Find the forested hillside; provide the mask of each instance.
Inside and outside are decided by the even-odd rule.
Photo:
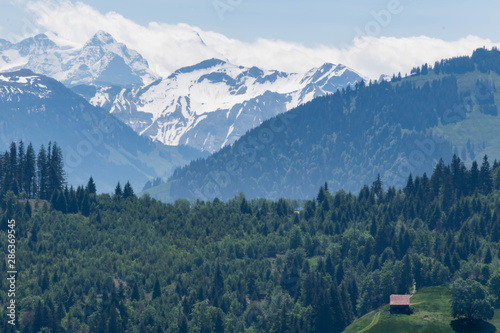
[[[391,82],[358,84],[355,89],[348,88],[328,96],[319,98],[268,121],[248,133],[232,145],[207,158],[197,160],[175,171],[168,183],[150,192],[158,198],[168,201],[176,198],[229,199],[241,191],[251,198],[267,197],[277,199],[281,197],[306,198],[312,196],[324,180],[328,181],[332,190],[356,191],[379,174],[387,185],[404,186],[408,172],[420,174],[432,172],[432,168],[441,157],[448,163],[455,152],[469,166],[476,157],[486,154],[500,159],[500,138],[498,134],[500,123],[497,106],[499,97],[496,87],[500,82],[500,50],[477,49],[471,57],[454,58],[437,62],[434,67],[427,65],[414,69],[414,75],[404,78],[396,75]]]
[[[43,144],[37,153],[30,142],[26,147],[22,140],[18,144],[12,143],[9,150],[0,155],[0,195],[4,196],[9,190],[13,194],[24,199],[37,197],[41,199],[49,199],[54,192],[57,196],[58,191],[62,191],[66,180],[63,165],[63,154],[58,144],[49,142],[46,149]]]
[[[456,278],[473,279],[484,284],[500,270],[498,243],[500,239],[500,169],[497,161],[492,166],[486,157],[468,170],[456,155],[449,166],[440,160],[431,175],[407,175],[406,185],[401,189],[385,186],[378,177],[356,195],[340,191],[334,194],[325,183],[314,198],[300,203],[282,199],[275,201],[261,199],[249,200],[242,194],[226,202],[218,200],[190,202],[184,199],[166,205],[147,196],[137,198],[129,184],[117,187],[113,195],[96,195],[96,184],[91,180],[75,192],[87,197],[89,208],[85,213],[76,199],[76,210],[70,210],[67,202],[73,201],[70,189],[59,192],[60,200],[24,199],[32,196],[22,192],[16,195],[12,187],[2,188],[0,243],[3,253],[7,253],[6,220],[16,219],[17,290],[16,294],[19,328],[24,332],[224,332],[340,332],[356,318],[387,302],[391,293],[405,293],[415,282],[418,288],[446,283]],[[0,326],[3,332],[13,332],[6,318],[7,291],[6,262],[2,259]],[[2,180],[10,173],[4,168]]]

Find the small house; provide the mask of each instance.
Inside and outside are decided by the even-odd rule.
[[[391,314],[410,314],[410,296],[412,295],[391,295],[390,298],[390,310]]]

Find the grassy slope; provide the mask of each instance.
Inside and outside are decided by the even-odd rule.
[[[356,321],[347,328],[343,333],[400,333],[404,332],[409,333],[452,333],[456,332],[450,325],[453,319],[451,316],[451,304],[449,301],[451,297],[450,287],[444,286],[425,288],[419,291],[411,298],[413,313],[412,315],[390,315],[388,304],[379,309],[368,314]],[[490,324],[483,330],[474,329],[469,331],[459,331],[462,333],[486,333],[494,332]],[[495,317],[490,323],[494,325],[499,332],[500,330],[500,310],[496,310]]]
[[[169,194],[170,194],[171,183],[170,182],[168,183],[164,183],[149,189],[138,194],[140,196],[146,193],[148,193],[152,197],[158,200],[160,200],[164,202],[168,202],[172,201],[172,199]]]
[[[472,112],[467,112],[467,119],[456,123],[452,123],[444,125],[440,124],[431,131],[439,136],[444,136],[460,153],[462,148],[466,145],[468,138],[475,147],[476,159],[480,160],[485,153],[490,157],[492,162],[494,158],[500,158],[499,150],[500,144],[500,137],[491,134],[496,133],[500,127],[500,116],[485,115],[480,112],[475,100],[474,95],[477,79],[494,83],[496,87],[500,86],[500,75],[493,73],[487,74],[476,71],[459,75],[454,75],[457,79],[459,92],[462,93],[468,91],[472,93],[472,100],[474,104]],[[432,80],[440,79],[451,75],[447,74],[436,75],[432,70],[428,75],[422,76],[414,76],[403,79],[405,81],[415,82],[417,86],[421,86],[426,82],[432,82]],[[500,107],[500,89],[493,93],[495,100],[495,104]],[[461,117],[454,112],[450,114],[450,118]]]

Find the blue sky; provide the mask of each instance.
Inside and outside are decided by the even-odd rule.
[[[475,48],[500,46],[500,0],[471,1],[443,0],[311,0],[305,1],[279,0],[83,0],[79,2],[64,0],[0,0],[0,37],[13,41],[42,32],[53,32],[57,38],[75,46],[82,45],[98,30],[108,31],[119,41],[142,54],[149,62],[152,69],[161,75],[166,75],[183,66],[191,65],[211,57],[221,58],[239,65],[298,72],[321,66],[324,62],[342,63],[375,80],[382,74],[408,73],[412,67],[459,55],[470,55]]]

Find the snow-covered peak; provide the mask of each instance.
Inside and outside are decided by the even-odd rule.
[[[53,50],[59,49],[58,45],[51,40],[44,34],[40,34],[26,39],[25,39],[15,45],[14,48],[18,51],[21,56],[25,56],[32,57],[38,55],[43,55]]]
[[[112,88],[100,89],[89,98],[93,105],[104,107],[139,133],[168,145],[185,144],[213,152],[234,141],[248,130],[258,125],[267,119],[318,97],[356,83],[365,79],[343,65],[326,64],[305,73],[290,73],[253,67],[239,66],[217,58],[212,58],[176,71],[171,75],[142,88],[127,90],[116,90]]]
[[[112,44],[117,43],[115,39],[114,39],[112,35],[104,31],[100,30],[85,44],[88,45],[99,45]]]
[[[3,39],[0,39],[0,51],[2,51],[4,49],[11,47],[12,44],[8,41]]]
[[[0,101],[6,102],[15,101],[19,102],[21,100],[21,96],[40,99],[47,99],[53,92],[54,87],[59,83],[49,78],[34,73],[30,70],[25,69],[13,72],[0,73]]]
[[[46,35],[42,34],[26,39],[16,44],[11,44],[6,41],[0,43],[0,71],[10,71],[28,67],[34,71],[54,78],[70,86],[82,84],[91,84],[99,86],[106,85],[116,85],[125,87],[140,86],[150,83],[159,78],[155,73],[150,70],[147,62],[140,54],[115,40],[108,32],[99,31],[82,47],[60,46]]]
[[[222,66],[226,64],[228,62],[219,59],[213,58],[201,62],[195,65],[181,68],[174,72],[173,76],[174,75],[190,73],[200,70],[209,69],[218,66]]]

